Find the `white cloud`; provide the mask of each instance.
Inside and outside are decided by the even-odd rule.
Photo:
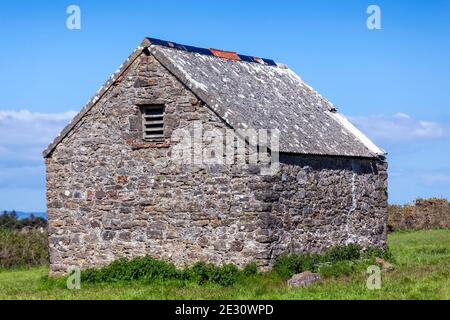
[[[9,110],[0,110],[0,121],[6,121],[29,122],[33,122],[37,121],[44,122],[51,122],[68,121],[72,119],[76,115],[76,111],[69,111],[61,113],[35,113],[28,110],[13,111]]]
[[[0,188],[19,188],[44,189],[44,166],[42,152],[53,140],[74,116],[77,112],[71,111],[60,113],[36,113],[26,110],[16,111],[4,110],[0,110]]]
[[[411,116],[407,114],[399,112],[400,113],[396,113],[394,117],[406,119],[411,119]]]
[[[376,115],[368,116],[350,117],[351,121],[360,129],[371,138],[378,142],[392,142],[432,139],[437,139],[445,137],[448,135],[448,126],[436,122],[413,119],[410,115],[403,113],[398,113],[392,116]]]
[[[59,113],[36,113],[25,110],[18,111],[0,110],[0,152],[5,152],[5,148],[14,152],[21,146],[34,149],[38,148],[42,148],[49,144],[58,134],[62,129],[77,113],[73,111]]]

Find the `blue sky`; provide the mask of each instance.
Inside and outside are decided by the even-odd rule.
[[[145,36],[149,36],[209,48],[229,49],[240,53],[271,58],[287,64],[312,86],[331,101],[362,130],[389,153],[390,172],[390,203],[407,203],[418,197],[450,197],[450,76],[450,0],[418,1],[407,0],[289,1],[166,1],[74,1],[2,1],[0,5],[0,69],[3,73],[0,82],[0,208],[34,211],[45,211],[45,168],[40,152],[78,110],[83,106]],[[66,25],[66,8],[73,3],[81,8],[81,30],[67,30]],[[373,3],[381,8],[382,30],[370,30],[366,27],[367,7]]]

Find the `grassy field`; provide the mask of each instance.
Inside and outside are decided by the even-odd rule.
[[[50,284],[45,280],[48,269],[44,267],[25,270],[8,270],[0,271],[0,299],[240,299],[400,299],[450,299],[450,230],[437,230],[433,231],[401,232],[394,233],[389,236],[389,245],[395,257],[395,271],[383,274],[381,290],[370,291],[366,287],[367,276],[364,272],[356,273],[351,276],[337,279],[329,278],[320,283],[304,289],[294,289],[288,288],[283,280],[273,274],[267,274],[257,275],[233,286],[228,288],[211,285],[201,286],[177,282],[158,284],[145,284],[141,282],[134,282],[98,285],[82,286],[81,290],[67,290],[60,285]]]

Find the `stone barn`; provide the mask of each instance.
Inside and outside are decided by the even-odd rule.
[[[320,252],[336,245],[358,243],[364,246],[384,246],[386,241],[387,199],[387,166],[385,153],[338,113],[335,106],[321,96],[285,65],[270,60],[214,49],[205,49],[147,38],[143,42],[45,151],[51,274],[62,274],[70,265],[85,268],[102,266],[122,257],[150,256],[186,266],[199,261],[206,261],[217,264],[232,263],[242,266],[255,261],[261,269],[268,269],[278,255],[287,252]],[[258,133],[256,140],[249,132]]]

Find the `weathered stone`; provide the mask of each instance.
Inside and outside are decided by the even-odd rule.
[[[118,237],[119,239],[120,240],[127,241],[127,242],[131,240],[131,232],[127,231],[122,231],[124,232],[120,232]]]
[[[230,249],[231,251],[240,252],[242,251],[244,247],[244,243],[241,241],[236,240],[231,243]]]
[[[116,233],[113,231],[107,230],[102,233],[102,239],[106,241],[110,241],[114,239]]]
[[[90,222],[91,227],[94,228],[100,228],[101,226],[101,225],[98,221],[94,220]]]
[[[96,192],[95,193],[95,197],[100,200],[103,199],[106,195],[106,193],[104,191],[100,190]]]
[[[87,201],[92,201],[94,197],[94,193],[92,191],[88,191],[87,194]]]
[[[149,229],[148,231],[147,229],[147,237],[151,239],[163,239],[164,237],[164,235],[162,231],[158,230]]]
[[[213,245],[215,250],[220,251],[226,251],[228,249],[227,242],[223,240],[219,240],[213,243]]]
[[[126,176],[118,176],[117,178],[117,182],[120,184],[126,184],[128,181],[128,177]]]
[[[389,272],[393,270],[394,270],[394,266],[390,263],[378,257],[376,259],[376,263],[382,267],[382,271],[385,272]]]
[[[139,117],[135,116],[130,116],[129,119],[129,130],[133,132],[138,130],[140,126],[139,125]]]
[[[306,287],[313,284],[318,282],[321,281],[321,276],[318,274],[307,271],[299,274],[294,275],[294,276],[287,281],[288,286],[295,288]]]

